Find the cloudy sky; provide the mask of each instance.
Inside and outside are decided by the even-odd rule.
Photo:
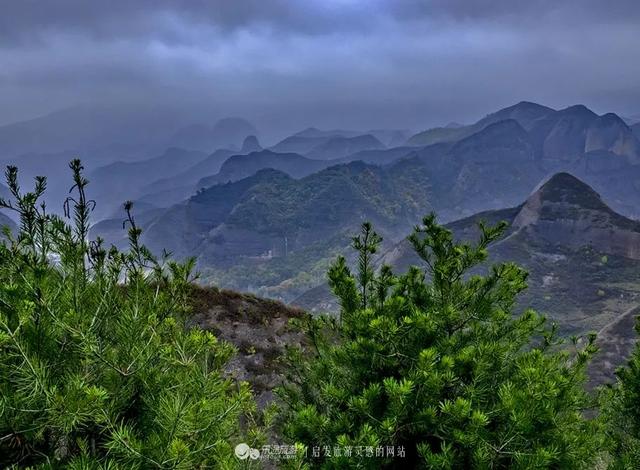
[[[640,0],[277,0],[95,0],[0,0],[0,124],[30,117],[77,104],[95,103],[126,108],[154,104],[182,109],[195,120],[218,118],[227,115],[246,117],[268,132],[294,130],[307,126],[360,128],[385,127],[418,129],[455,120],[464,122],[524,99],[558,107],[581,102],[600,112],[613,111],[624,114],[640,114]]]

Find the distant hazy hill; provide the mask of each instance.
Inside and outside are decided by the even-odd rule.
[[[414,210],[415,218],[399,218],[392,223],[380,217],[383,231],[392,228],[390,242],[406,234],[423,214],[434,209],[444,221],[455,220],[478,212],[514,206],[524,200],[554,168],[575,171],[608,197],[614,193],[620,195],[610,200],[618,207],[622,206],[620,197],[625,193],[625,207],[632,207],[639,198],[640,193],[626,190],[639,179],[631,178],[640,168],[633,163],[632,153],[627,157],[604,151],[593,150],[574,156],[570,153],[582,134],[561,122],[583,122],[590,119],[590,112],[582,107],[574,107],[558,112],[537,105],[523,104],[489,115],[484,122],[491,122],[478,131],[455,142],[436,144],[420,148],[403,148],[365,151],[349,155],[345,160],[357,158],[376,163],[381,185],[389,185],[406,190],[368,194],[364,199],[361,191],[344,191],[348,187],[339,175],[321,169],[330,162],[313,160],[297,155],[264,151],[244,156],[234,156],[223,165],[219,174],[201,180],[197,187],[211,189],[212,185],[241,180],[262,169],[275,168],[301,181],[265,185],[269,192],[253,191],[253,205],[262,204],[254,213],[263,225],[282,230],[286,227],[305,227],[309,216],[324,223],[330,230],[324,237],[354,229],[353,217],[330,219],[345,207],[365,207],[364,201],[377,201],[385,197],[385,203],[401,207],[410,204],[423,211]],[[185,244],[182,231],[189,231],[190,223],[160,217],[154,223],[154,231],[172,231],[154,239],[155,247],[160,249],[163,239],[177,239],[169,248],[185,254],[200,254],[202,266],[213,266],[223,260],[239,262],[242,256],[256,256],[271,252],[274,259],[280,257],[285,249],[284,234],[255,237],[245,233],[253,233],[251,217],[240,217],[251,205],[245,203],[233,209],[233,232],[227,220],[222,227],[206,227],[207,238],[234,242],[212,244],[205,250],[202,245]],[[557,118],[552,124],[557,126],[550,145],[557,150],[564,147],[566,153],[547,153],[547,160],[540,155],[539,139],[531,133],[544,123],[549,112]],[[588,141],[595,147],[606,145],[615,150],[606,128],[619,126],[617,120],[606,115],[593,120],[601,128],[600,141],[593,140],[585,131],[583,144]],[[281,259],[274,260],[253,261],[264,266],[282,264],[282,275],[274,278],[284,281],[285,270],[291,278],[296,278],[303,270]],[[318,248],[316,254],[308,253],[306,261],[320,262],[327,250]],[[289,255],[304,246],[287,236]],[[334,189],[329,192],[310,184],[317,177]],[[244,275],[228,273],[226,280],[235,284]],[[291,194],[301,194],[302,189],[310,196],[299,200]],[[306,210],[294,210],[286,204],[301,204]],[[363,216],[376,218],[376,211],[362,211]],[[297,188],[295,193],[282,189],[282,185]],[[506,116],[515,116],[521,120],[499,119]],[[283,213],[289,214],[286,221],[280,218]],[[310,238],[312,244],[323,238]],[[194,240],[189,234],[185,239]],[[625,180],[612,185],[618,179]],[[305,204],[313,200],[313,206]],[[332,243],[334,249],[340,244]]]
[[[137,158],[159,150],[168,132],[172,132],[178,125],[179,118],[173,113],[164,110],[142,109],[121,110],[104,107],[84,105],[60,110],[41,117],[7,125],[0,126],[0,160],[14,157],[27,153],[56,153],[66,151],[71,151],[80,155],[86,160],[113,158],[127,160]]]
[[[531,103],[524,102],[489,115],[474,125],[446,130],[461,133],[450,141],[440,143],[439,154],[434,144],[415,151],[417,155],[429,154],[434,184],[440,185],[441,193],[447,192],[461,210],[456,214],[443,213],[445,220],[483,210],[511,205],[522,199],[544,177],[559,171],[568,171],[584,180],[604,196],[614,208],[628,216],[640,216],[640,142],[623,120],[611,113],[599,116],[583,106],[577,105],[558,111]]]
[[[347,163],[351,161],[362,161],[368,163],[379,165],[386,165],[402,158],[414,155],[417,150],[415,147],[410,147],[403,146],[399,147],[394,147],[386,149],[374,150],[364,150],[353,153],[343,158],[329,162],[330,163]]]
[[[216,184],[239,180],[250,176],[263,169],[269,168],[279,170],[295,178],[300,178],[321,170],[333,164],[359,159],[383,164],[414,150],[401,148],[394,151],[378,151],[385,153],[378,155],[371,155],[365,151],[335,162],[323,160],[315,160],[291,153],[276,153],[269,150],[263,150],[247,154],[237,154],[229,150],[219,150],[181,172],[152,182],[144,185],[138,190],[129,192],[137,194],[135,201],[149,205],[155,208],[168,207],[188,198],[199,190],[209,187]],[[257,141],[248,139],[243,149],[255,148]],[[104,175],[96,174],[97,179],[104,180]],[[157,159],[150,160],[145,164],[155,164]],[[93,190],[101,191],[103,187],[99,186]],[[131,169],[130,165],[122,168]],[[203,178],[202,175],[211,175]]]
[[[191,196],[199,189],[198,182],[205,175],[217,175],[223,163],[230,157],[234,155],[244,155],[262,150],[259,141],[254,135],[245,137],[240,152],[228,149],[218,149],[204,159],[176,174],[156,180],[144,186],[140,191],[142,195],[136,200],[154,205],[158,207],[168,207]],[[245,172],[248,177],[256,170]]]
[[[314,147],[305,156],[315,159],[339,159],[358,152],[369,150],[380,150],[386,147],[381,142],[371,134],[352,137],[345,137],[339,136],[333,137],[326,141]]]
[[[321,131],[314,128],[310,128],[305,130],[284,139],[271,148],[272,151],[280,153],[296,153],[307,156],[313,159],[341,159],[351,154],[366,150],[377,150],[384,149],[385,145],[379,140],[371,134],[355,134],[350,131]]]
[[[481,130],[485,127],[496,122],[509,119],[515,119],[524,129],[530,129],[533,123],[545,117],[554,112],[553,109],[535,103],[525,102],[521,102],[517,104],[488,115],[476,123],[468,126],[458,125],[435,128],[419,133],[411,137],[408,142],[411,145],[428,145],[445,142],[453,142],[469,136]]]
[[[415,149],[403,158],[391,163],[396,170],[405,174],[417,173],[426,175],[432,188],[430,207],[437,212],[443,220],[449,221],[484,210],[512,206],[523,200],[535,187],[546,173],[536,160],[535,148],[526,130],[514,120],[499,121],[484,128],[480,131],[455,143],[443,143]]]
[[[531,103],[521,103],[487,116],[466,136],[456,140],[418,147],[400,147],[359,151],[337,160],[315,160],[299,154],[266,150],[228,157],[217,173],[209,157],[178,169],[172,168],[168,175],[142,187],[145,193],[140,195],[149,229],[146,236],[154,249],[168,248],[181,256],[198,255],[201,269],[210,270],[210,279],[223,285],[241,289],[253,289],[288,300],[304,286],[312,287],[323,281],[328,260],[347,246],[349,237],[364,218],[371,218],[385,234],[387,243],[398,242],[426,212],[434,210],[445,223],[480,212],[517,206],[551,175],[559,171],[569,171],[593,187],[616,211],[628,216],[640,208],[640,166],[637,162],[638,140],[622,120],[611,114],[599,116],[582,106],[574,106],[558,111]],[[309,129],[293,137],[309,141],[348,141],[354,137],[333,135],[331,131]],[[334,164],[353,160],[368,162],[338,166]],[[471,126],[447,128],[468,132]],[[116,194],[126,192],[128,188],[119,188]],[[133,171],[143,175],[145,169]],[[162,205],[169,209],[156,211]]]
[[[381,142],[388,147],[396,147],[404,145],[411,134],[410,130],[390,129],[373,129],[366,132],[365,134],[369,134],[373,136]]]
[[[372,129],[365,132],[350,130],[332,129],[334,130],[322,130],[311,127],[292,135],[295,137],[312,138],[325,138],[340,137],[348,138],[366,135],[371,135],[387,146],[393,147],[403,145],[407,140],[410,135],[410,131],[398,129]]]
[[[544,165],[555,165],[562,163],[574,162],[586,153],[597,151],[606,151],[626,159],[628,163],[639,163],[640,146],[632,131],[621,118],[611,113],[599,116],[584,106],[577,105],[558,111],[534,103],[522,102],[491,114],[472,125],[455,128],[441,128],[429,130],[415,135],[408,140],[410,145],[427,145],[440,142],[455,142],[471,135],[497,122],[505,120],[515,120],[528,133],[536,152],[536,158]]]
[[[126,215],[123,206],[119,206],[112,214],[94,224],[90,230],[90,237],[94,239],[99,236],[104,240],[106,246],[114,245],[120,249],[127,249],[129,244],[128,237],[128,225],[123,225]],[[166,209],[155,207],[146,203],[136,202],[133,206],[133,213],[136,224],[139,228],[144,229],[158,217],[162,215]]]
[[[329,140],[332,136],[317,136],[309,137],[297,135],[293,135],[286,138],[279,142],[269,149],[278,153],[292,153],[305,154],[307,153],[317,146],[322,144]]]
[[[411,154],[417,150],[413,147],[401,147],[377,150],[363,150],[335,160],[318,160],[291,153],[277,153],[270,150],[258,150],[245,155],[244,151],[256,147],[257,141],[246,142],[240,154],[227,150],[218,150],[208,157],[182,172],[170,177],[157,180],[143,187],[140,196],[137,200],[160,207],[166,207],[187,198],[200,189],[206,188],[215,184],[238,180],[250,176],[261,169],[270,168],[282,171],[295,178],[303,177],[332,165],[360,160],[361,161],[378,165],[385,165]]]
[[[9,190],[5,184],[0,183],[0,198],[4,198],[6,200],[10,198],[11,196],[11,194]]]
[[[235,155],[226,160],[222,165],[219,172],[201,179],[197,184],[197,188],[206,188],[219,183],[225,183],[231,181],[236,181],[250,176],[262,169],[269,168],[281,171],[295,178],[299,178],[311,174],[324,168],[330,164],[324,161],[310,159],[294,153],[277,153],[270,150],[263,150],[258,152],[254,152],[247,155]]]
[[[193,125],[179,129],[169,140],[168,145],[178,147],[194,150],[209,152],[219,148],[230,148],[238,150],[247,136],[257,136],[257,130],[253,125],[244,119],[240,118],[224,118],[215,123],[213,126],[209,126],[201,124]]]
[[[146,160],[131,162],[117,162],[95,169],[89,176],[91,183],[91,195],[101,203],[98,207],[98,215],[105,215],[112,212],[114,208],[126,200],[133,200],[140,196],[147,183],[163,178],[166,178],[194,165],[206,158],[206,154],[196,151],[192,151],[176,148],[169,148],[160,156]]]
[[[259,141],[255,135],[248,135],[244,140],[241,147],[240,152],[244,154],[261,151],[263,149],[259,142]]]
[[[293,137],[310,138],[317,138],[328,139],[334,137],[354,137],[363,133],[351,130],[336,129],[330,130],[321,130],[314,127],[310,127],[294,134],[293,133]]]
[[[153,181],[149,184],[143,186],[140,192],[146,195],[152,195],[159,192],[181,188],[186,188],[188,192],[184,197],[185,198],[192,194],[195,190],[196,184],[203,175],[216,174],[227,159],[237,153],[232,150],[226,149],[219,149],[201,160],[178,173]]]

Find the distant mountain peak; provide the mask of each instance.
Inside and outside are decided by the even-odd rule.
[[[581,180],[567,172],[561,172],[554,175],[541,186],[539,190],[542,199],[551,202],[560,202],[584,205],[587,201],[591,207],[598,205],[606,207],[599,194],[588,185]]]
[[[467,159],[475,159],[480,154],[479,150],[485,148],[494,148],[496,142],[510,142],[523,141],[527,139],[527,133],[523,127],[514,119],[505,119],[489,124],[481,130],[457,142],[453,148],[452,152],[458,154],[462,152],[466,155]]]
[[[192,149],[211,152],[213,149],[228,148],[238,149],[243,141],[248,136],[257,135],[257,131],[253,124],[242,118],[234,117],[229,117],[218,120],[213,126],[202,124],[195,124],[178,129],[170,139],[170,143],[177,146]]]
[[[599,120],[605,125],[620,125],[625,128],[631,128],[621,117],[614,113],[610,112],[599,117]]]
[[[593,118],[597,117],[597,114],[584,105],[582,104],[576,104],[563,109],[559,111],[559,113],[567,115],[581,116]]]
[[[534,126],[536,122],[554,113],[554,109],[536,103],[525,101],[521,102],[498,111],[489,115],[474,125],[478,127],[483,127],[489,124],[509,119],[517,121],[524,129],[528,130]]]
[[[537,226],[537,230],[546,231],[545,225],[553,224],[557,237],[561,232],[558,227],[566,226],[564,230],[572,238],[574,243],[578,240],[586,245],[590,243],[590,239],[597,230],[608,229],[624,230],[632,229],[636,231],[640,228],[640,224],[613,211],[602,199],[600,195],[587,184],[569,173],[563,172],[554,175],[527,199],[513,222],[514,228],[519,229],[529,226]]]
[[[263,150],[259,142],[255,135],[249,135],[244,139],[241,150],[242,153],[249,153]]]
[[[515,108],[523,109],[527,109],[525,108],[531,109],[547,111],[554,111],[552,108],[530,101],[523,100],[510,107],[505,109],[517,109]]]
[[[328,138],[340,136],[341,137],[353,137],[362,133],[353,130],[337,129],[322,130],[316,127],[309,127],[292,135],[292,137],[315,138]]]

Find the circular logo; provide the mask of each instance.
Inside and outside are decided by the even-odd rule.
[[[252,450],[248,444],[244,443],[239,443],[235,448],[235,453],[236,457],[242,460],[248,459]]]

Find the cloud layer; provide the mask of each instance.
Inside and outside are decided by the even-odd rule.
[[[93,2],[78,0],[47,2],[26,0],[4,4],[0,24],[0,124],[81,103],[98,103],[127,108],[153,103],[180,109],[197,121],[235,114],[248,117],[269,133],[280,133],[310,125],[322,127],[407,127],[417,129],[452,120],[470,121],[493,109],[527,99],[558,107],[580,102],[602,112],[640,113],[640,49],[636,43],[640,22],[640,3],[635,0],[602,1],[592,0],[469,1],[465,0],[194,0],[186,1],[152,0]]]

